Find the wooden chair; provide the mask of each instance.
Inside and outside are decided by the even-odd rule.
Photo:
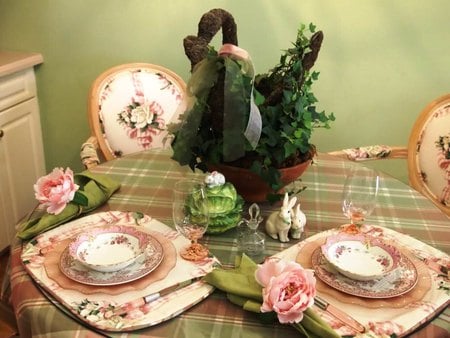
[[[161,66],[145,63],[129,63],[110,68],[98,76],[91,86],[88,99],[88,117],[92,136],[82,145],[80,157],[85,167],[89,168],[98,164],[102,160],[111,160],[117,157],[151,148],[159,148],[164,146],[167,134],[166,127],[170,122],[175,122],[180,114],[184,111],[186,84],[177,74]]]
[[[427,197],[446,214],[450,216],[450,93],[433,101],[426,106],[418,117],[411,131],[407,147],[394,147],[379,145],[353,148],[330,152],[329,154],[346,158],[353,161],[360,161],[399,158],[407,159],[408,165],[408,177],[411,186]]]

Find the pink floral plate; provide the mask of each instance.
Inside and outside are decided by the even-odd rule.
[[[73,240],[71,244],[63,251],[60,261],[60,268],[63,274],[69,278],[77,282],[88,285],[105,286],[123,284],[136,280],[145,276],[158,267],[164,256],[162,245],[157,239],[148,233],[137,230],[130,231],[127,227],[122,227],[118,226],[124,229],[115,229],[113,233],[108,227],[108,231],[101,233],[110,239],[116,239],[118,233],[122,232],[127,235],[123,237],[125,242],[131,239],[139,239],[140,243],[145,243],[145,248],[143,248],[143,254],[139,254],[134,257],[131,263],[118,270],[110,271],[100,271],[97,269],[92,269],[90,265],[85,263],[70,251],[80,246],[74,244],[85,241],[79,236]],[[108,245],[109,249],[113,253],[115,245]],[[91,248],[93,253],[98,254],[98,249]],[[118,245],[125,250],[122,243]]]
[[[335,289],[348,294],[360,297],[377,299],[396,297],[408,292],[414,288],[418,281],[418,275],[417,270],[414,264],[407,256],[400,252],[400,258],[398,267],[386,275],[382,278],[365,281],[356,280],[345,276],[340,273],[330,265],[324,256],[320,247],[312,253],[312,266],[315,271],[315,275],[322,281]]]

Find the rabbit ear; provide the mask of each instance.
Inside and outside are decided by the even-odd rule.
[[[297,197],[293,197],[289,202],[289,203],[288,207],[291,208],[293,208],[297,201]]]
[[[287,191],[284,196],[283,203],[283,205],[284,207],[288,207],[289,201],[289,197]]]

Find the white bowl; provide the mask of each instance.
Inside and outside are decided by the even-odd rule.
[[[340,234],[328,237],[326,242],[321,248],[323,254],[328,263],[343,275],[354,280],[367,281],[382,278],[397,268],[401,257],[398,249],[394,246],[389,244],[378,238],[362,235]]]
[[[114,225],[114,226],[94,228],[77,236],[69,245],[69,252],[71,256],[85,266],[91,269],[102,272],[113,272],[124,268],[135,262],[135,260],[143,254],[149,242],[149,235],[131,226],[126,226]]]

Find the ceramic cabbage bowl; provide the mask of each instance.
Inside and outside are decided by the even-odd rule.
[[[393,271],[398,267],[401,258],[400,253],[396,247],[378,238],[362,235],[337,234],[333,236],[328,237],[325,244],[321,246],[321,251],[328,263],[343,275],[354,280],[365,281],[373,280],[382,278]]]
[[[144,254],[146,248],[149,243],[149,235],[131,226],[124,226],[116,225],[114,226],[94,228],[77,236],[69,245],[69,252],[72,257],[83,265],[91,269],[102,272],[113,272],[124,268],[135,262],[137,258]]]

